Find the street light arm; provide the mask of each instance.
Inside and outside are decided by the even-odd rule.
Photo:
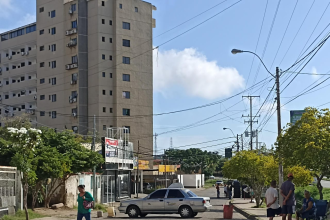
[[[234,138],[236,138],[236,137],[233,131],[231,130],[233,129],[227,128],[223,128],[224,130],[229,129],[232,133]]]
[[[272,74],[268,69],[261,58],[255,53],[251,51],[246,51],[235,49],[234,48],[231,52],[233,53],[231,54],[244,53],[250,53],[256,56],[261,62],[269,74],[273,76],[275,79],[275,75]]]

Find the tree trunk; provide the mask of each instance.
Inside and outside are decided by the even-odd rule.
[[[26,183],[24,183],[23,188],[23,204],[25,212],[26,218],[26,220],[29,220],[29,215],[27,207],[27,202],[28,188],[28,184]]]
[[[31,207],[33,211],[34,211],[38,196],[38,194],[40,190],[40,188],[42,184],[41,182],[37,182],[35,186],[31,187],[32,189],[32,202]]]
[[[323,200],[323,191],[322,193],[323,189],[323,186],[321,184],[321,180],[323,179],[323,175],[319,176],[317,176],[317,187],[319,192],[320,198],[320,200]]]

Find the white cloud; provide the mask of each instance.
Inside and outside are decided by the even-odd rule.
[[[312,74],[313,79],[318,79],[319,77],[319,75],[317,75],[318,73],[316,68],[314,67],[312,68],[312,72],[313,76]]]
[[[0,18],[8,18],[12,12],[13,10],[14,12],[13,1],[11,0],[0,0]]]
[[[36,15],[33,15],[29,13],[27,13],[22,19],[18,21],[18,27],[21,26],[22,26],[32,23],[36,22]]]
[[[244,79],[235,68],[228,67],[224,68],[219,66],[216,61],[208,61],[205,55],[198,52],[193,48],[187,48],[182,51],[172,50],[161,52],[163,51],[154,51],[154,88],[156,92],[160,92],[166,95],[166,93],[170,92],[173,86],[179,86],[183,88],[188,95],[208,99],[214,99],[229,96],[234,91],[244,87]]]

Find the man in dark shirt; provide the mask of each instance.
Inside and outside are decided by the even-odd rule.
[[[295,190],[295,186],[292,182],[293,178],[293,174],[291,173],[289,173],[287,177],[289,179],[283,183],[281,187],[280,192],[283,197],[282,216],[282,220],[286,220],[286,216],[288,216],[288,220],[292,220],[292,214],[296,213],[295,212],[295,206],[296,204],[294,192]]]

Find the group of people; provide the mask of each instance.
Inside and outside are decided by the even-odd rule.
[[[229,185],[224,184],[224,193],[226,198],[228,197],[230,200],[232,196],[232,185],[227,184]],[[220,184],[217,184],[216,186],[217,194],[217,198],[220,198]]]
[[[295,186],[292,181],[294,177],[292,173],[289,173],[287,176],[288,179],[281,185],[280,192],[283,198],[283,204],[281,208],[278,202],[278,193],[276,189],[276,182],[275,180],[271,182],[271,187],[266,191],[265,198],[265,202],[267,205],[267,217],[271,220],[277,215],[282,215],[282,220],[286,220],[287,216],[289,220],[291,220],[294,213],[296,214],[296,220],[305,219],[313,215],[315,211],[315,203],[309,192],[305,191],[304,195],[305,197],[303,200],[303,205],[301,209],[296,211],[295,208],[296,204],[294,190],[295,192]]]

